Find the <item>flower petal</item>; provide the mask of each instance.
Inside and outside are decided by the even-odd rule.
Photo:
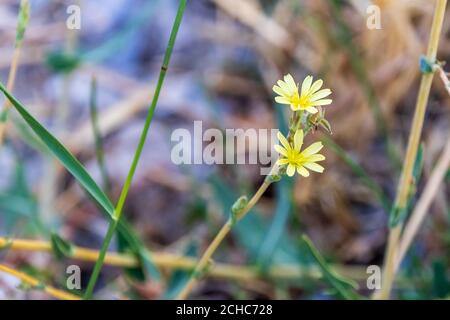
[[[303,143],[304,135],[303,130],[300,129],[296,131],[294,137],[294,148],[296,151],[300,151],[301,148]]]
[[[310,99],[311,102],[319,100],[324,98],[330,95],[333,92],[329,89],[323,89],[313,94]]]
[[[287,92],[280,87],[275,85],[274,85],[272,89],[273,91],[279,95],[285,97],[289,97],[288,92]]]
[[[289,164],[286,171],[287,175],[291,177],[295,174],[295,166],[291,164]]]
[[[312,101],[311,100],[311,105],[316,106],[328,105],[332,103],[332,99],[322,99],[324,100]]]
[[[319,79],[320,80],[315,81],[312,85],[309,91],[311,95],[312,94],[313,94],[321,88],[323,84],[323,80]]]
[[[286,150],[288,150],[292,149],[292,148],[289,143],[288,141],[281,132],[282,131],[278,131],[277,135],[278,139]]]
[[[274,149],[280,154],[286,157],[287,157],[287,150],[281,146],[279,145],[274,145]]]
[[[277,83],[279,87],[283,90],[286,96],[291,96],[296,93],[296,88],[295,90],[291,90],[291,89],[284,81],[280,80],[278,80]]]
[[[297,166],[297,172],[304,177],[308,177],[309,176],[309,172],[302,166]]]
[[[313,78],[312,76],[307,76],[304,80],[301,87],[301,96],[307,95],[311,87],[312,82]]]
[[[309,147],[304,150],[303,150],[301,154],[305,157],[308,157],[314,154],[315,154],[320,151],[323,147],[323,146],[322,142],[318,142],[311,144]]]
[[[314,154],[310,156],[308,156],[305,160],[305,161],[310,162],[316,162],[325,160],[325,156],[324,156],[321,154]]]
[[[316,108],[312,106],[308,107],[305,109],[305,110],[312,114],[316,114],[318,112],[317,108]]]
[[[324,167],[323,167],[320,165],[316,163],[304,163],[303,166],[311,170],[312,171],[318,172],[321,173],[324,171]]]
[[[284,165],[289,163],[288,159],[284,158],[280,158],[282,159],[278,159],[276,162],[277,165],[280,166]]]
[[[296,84],[294,79],[291,74],[286,74],[288,75],[284,76],[284,80],[287,85],[292,92],[294,92],[299,89],[298,88]]]
[[[287,98],[283,96],[277,96],[279,97],[275,97],[275,101],[278,103],[283,104],[291,104],[290,100]]]

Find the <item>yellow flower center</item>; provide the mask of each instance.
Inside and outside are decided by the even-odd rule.
[[[300,165],[305,162],[303,161],[305,160],[301,152],[297,151],[293,149],[289,149],[291,150],[287,150],[287,157],[286,157],[289,163],[296,166]]]
[[[309,104],[311,104],[309,95],[305,95],[301,96],[297,93],[290,97],[290,99],[292,104],[296,106],[298,106],[303,109],[305,109],[311,105]]]

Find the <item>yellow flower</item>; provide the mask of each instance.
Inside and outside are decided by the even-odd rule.
[[[316,107],[321,106],[332,104],[332,99],[324,99],[332,93],[330,89],[324,89],[320,90],[323,84],[323,80],[319,79],[313,83],[313,76],[307,76],[302,83],[300,95],[299,92],[298,85],[296,84],[292,75],[288,74],[284,77],[284,81],[278,80],[276,85],[273,86],[273,91],[279,95],[275,99],[275,101],[281,104],[288,104],[293,111],[305,110],[313,114],[317,113],[318,111]]]
[[[279,131],[278,134],[278,138],[282,145],[275,145],[275,150],[283,156],[275,163],[280,166],[287,165],[286,172],[288,176],[293,176],[296,170],[301,175],[305,177],[309,177],[309,173],[307,169],[317,172],[322,173],[324,169],[321,165],[317,164],[316,162],[324,160],[324,156],[317,153],[324,147],[320,141],[312,144],[304,150],[300,151],[303,144],[304,133],[301,129],[296,131],[294,138],[294,142],[293,147],[288,141]]]

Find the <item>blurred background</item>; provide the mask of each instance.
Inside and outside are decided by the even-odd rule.
[[[300,82],[308,74],[324,79],[325,86],[333,90],[333,104],[325,109],[333,130],[332,135],[318,131],[308,141],[323,139],[326,171],[306,178],[284,179],[270,188],[251,215],[240,223],[215,254],[216,263],[249,267],[256,277],[207,276],[193,293],[193,298],[278,299],[330,299],[329,287],[317,274],[273,277],[264,272],[273,266],[290,266],[293,271],[312,264],[299,237],[308,234],[324,256],[347,276],[360,282],[360,293],[370,294],[365,285],[366,265],[382,265],[387,234],[388,214],[395,193],[416,100],[420,78],[419,57],[426,51],[435,1],[423,0],[190,0],[188,4],[169,69],[144,151],[123,214],[150,250],[178,255],[199,256],[225,220],[235,199],[242,194],[251,195],[262,181],[258,165],[174,165],[171,160],[171,134],[177,127],[192,130],[194,120],[203,120],[203,128],[284,128],[288,109],[273,102],[272,85],[285,74],[290,73]],[[68,147],[116,202],[128,171],[152,96],[178,3],[174,0],[59,1],[31,0],[31,14],[22,49],[14,93],[34,116]],[[0,151],[0,236],[13,238],[47,240],[52,232],[77,245],[94,249],[100,246],[109,223],[66,170],[49,154],[13,111],[5,142]],[[447,175],[428,216],[402,267],[394,294],[401,299],[446,297],[450,295],[449,262],[449,179]],[[96,294],[101,298],[132,298],[153,299],[171,296],[182,278],[189,274],[184,270],[161,268],[162,279],[141,281],[129,278],[119,267],[104,266]],[[430,97],[423,135],[423,172],[416,186],[419,195],[449,135],[449,97],[440,79],[436,76]],[[0,251],[0,260],[56,286],[64,286],[67,265],[76,264],[82,268],[82,286],[86,284],[94,263],[68,259],[58,260],[48,253],[15,251],[5,248]],[[14,48],[19,0],[0,0],[0,80],[6,83]],[[0,299],[48,299],[42,292],[16,288],[21,283],[9,276],[0,273]],[[93,76],[97,82],[98,121],[103,141],[105,164],[103,168],[98,164],[90,111]],[[437,59],[445,61],[450,58],[450,19],[446,19]],[[68,6],[74,4],[81,7],[81,29],[69,30],[66,26]],[[377,5],[381,12],[380,28],[369,28],[367,7]]]

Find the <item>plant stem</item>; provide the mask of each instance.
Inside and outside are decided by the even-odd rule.
[[[260,279],[260,274],[255,266],[250,266],[226,264],[215,264],[209,275],[219,278],[223,278],[239,280],[255,280]],[[293,264],[284,264],[282,265],[275,265],[268,269],[267,275],[269,278],[286,279],[316,278],[320,277],[320,271],[316,268],[305,267]],[[192,271],[198,263],[197,259],[174,254],[166,253],[152,252],[152,260],[158,267],[171,269]],[[52,253],[52,248],[51,243],[47,241],[37,240],[14,239],[4,238],[0,237],[0,249],[5,248],[16,251],[47,252]],[[104,260],[105,264],[113,266],[130,268],[139,266],[140,262],[135,256],[127,254],[113,253],[107,253]],[[73,246],[73,251],[70,258],[85,261],[94,262],[98,259],[100,252],[88,248]],[[344,275],[359,280],[365,280],[367,276],[365,271],[365,267],[358,267],[339,265],[332,266]]]
[[[447,139],[447,144],[444,146],[443,151],[436,164],[419,200],[418,200],[414,210],[403,231],[399,247],[399,252],[394,273],[397,270],[407,252],[425,217],[428,211],[432,201],[437,193],[440,185],[444,179],[450,164],[450,135]],[[450,95],[450,82],[444,70],[440,67],[438,71],[441,79],[449,95]]]
[[[406,154],[398,187],[397,194],[393,209],[399,212],[405,210],[409,195],[412,178],[413,168],[417,152],[424,121],[425,113],[434,73],[424,73],[422,77],[416,106]],[[402,221],[398,221],[390,226],[388,242],[385,257],[382,280],[382,287],[380,291],[373,296],[377,299],[388,299],[389,297],[395,275],[395,265],[397,258],[398,245],[403,223]],[[444,19],[445,11],[447,0],[437,0],[436,5],[427,53],[427,59],[432,63],[436,62],[436,58],[440,35]]]
[[[25,33],[29,21],[30,11],[30,6],[28,0],[21,0],[20,5],[18,16],[18,22],[16,32],[15,48],[14,50],[7,82],[7,91],[12,92],[14,87],[17,71],[19,63],[20,54]],[[9,99],[5,99],[2,110],[0,112],[0,148],[3,144],[6,133],[6,129],[8,114],[11,104]]]
[[[111,223],[110,223],[105,237],[96,262],[87,287],[84,297],[87,300],[91,299],[94,288],[99,275],[107,252],[111,241],[115,231],[118,224],[118,220],[115,220]]]
[[[65,300],[80,300],[80,298],[74,295],[47,285],[43,285],[41,281],[26,274],[22,272],[13,269],[7,266],[0,264],[0,272],[3,272],[13,276],[19,279],[25,283],[33,287],[38,287],[50,295],[58,299]]]
[[[410,218],[403,231],[399,247],[399,251],[394,272],[396,271],[404,257],[427,213],[433,200],[439,189],[441,184],[444,179],[450,164],[450,135],[447,139],[447,143],[425,187],[421,196],[417,202],[416,206],[412,213]]]
[[[7,90],[11,93],[14,87],[20,56],[21,46],[17,46],[14,50],[13,56],[7,82]],[[6,132],[7,118],[10,107],[11,109],[11,104],[9,100],[5,99],[2,109],[0,113],[0,146],[2,146],[5,138]]]
[[[244,208],[236,217],[235,223],[231,218],[224,224],[214,239],[210,244],[198,262],[191,276],[185,285],[176,298],[178,300],[186,299],[190,293],[197,283],[199,278],[208,266],[210,259],[231,229],[233,225],[246,216],[246,215],[255,205],[270,185],[272,183],[265,180],[251,199]]]
[[[96,159],[99,167],[103,182],[103,188],[108,195],[110,192],[110,184],[109,177],[104,158],[104,152],[103,141],[98,122],[97,94],[97,81],[94,76],[91,81],[90,106],[90,112],[92,128],[95,140]]]
[[[107,235],[104,240],[101,253],[95,265],[93,274],[91,276],[85,296],[85,298],[89,298],[91,295],[101,269],[105,255],[115,230],[122,214],[123,209],[132,181],[146,140],[156,107],[162,87],[168,68],[178,32],[185,9],[187,0],[180,0],[178,9],[172,29],[161,68],[157,85],[154,94],[139,141],[130,169],[123,187],[117,204],[115,210],[114,220],[110,222],[110,224]]]

